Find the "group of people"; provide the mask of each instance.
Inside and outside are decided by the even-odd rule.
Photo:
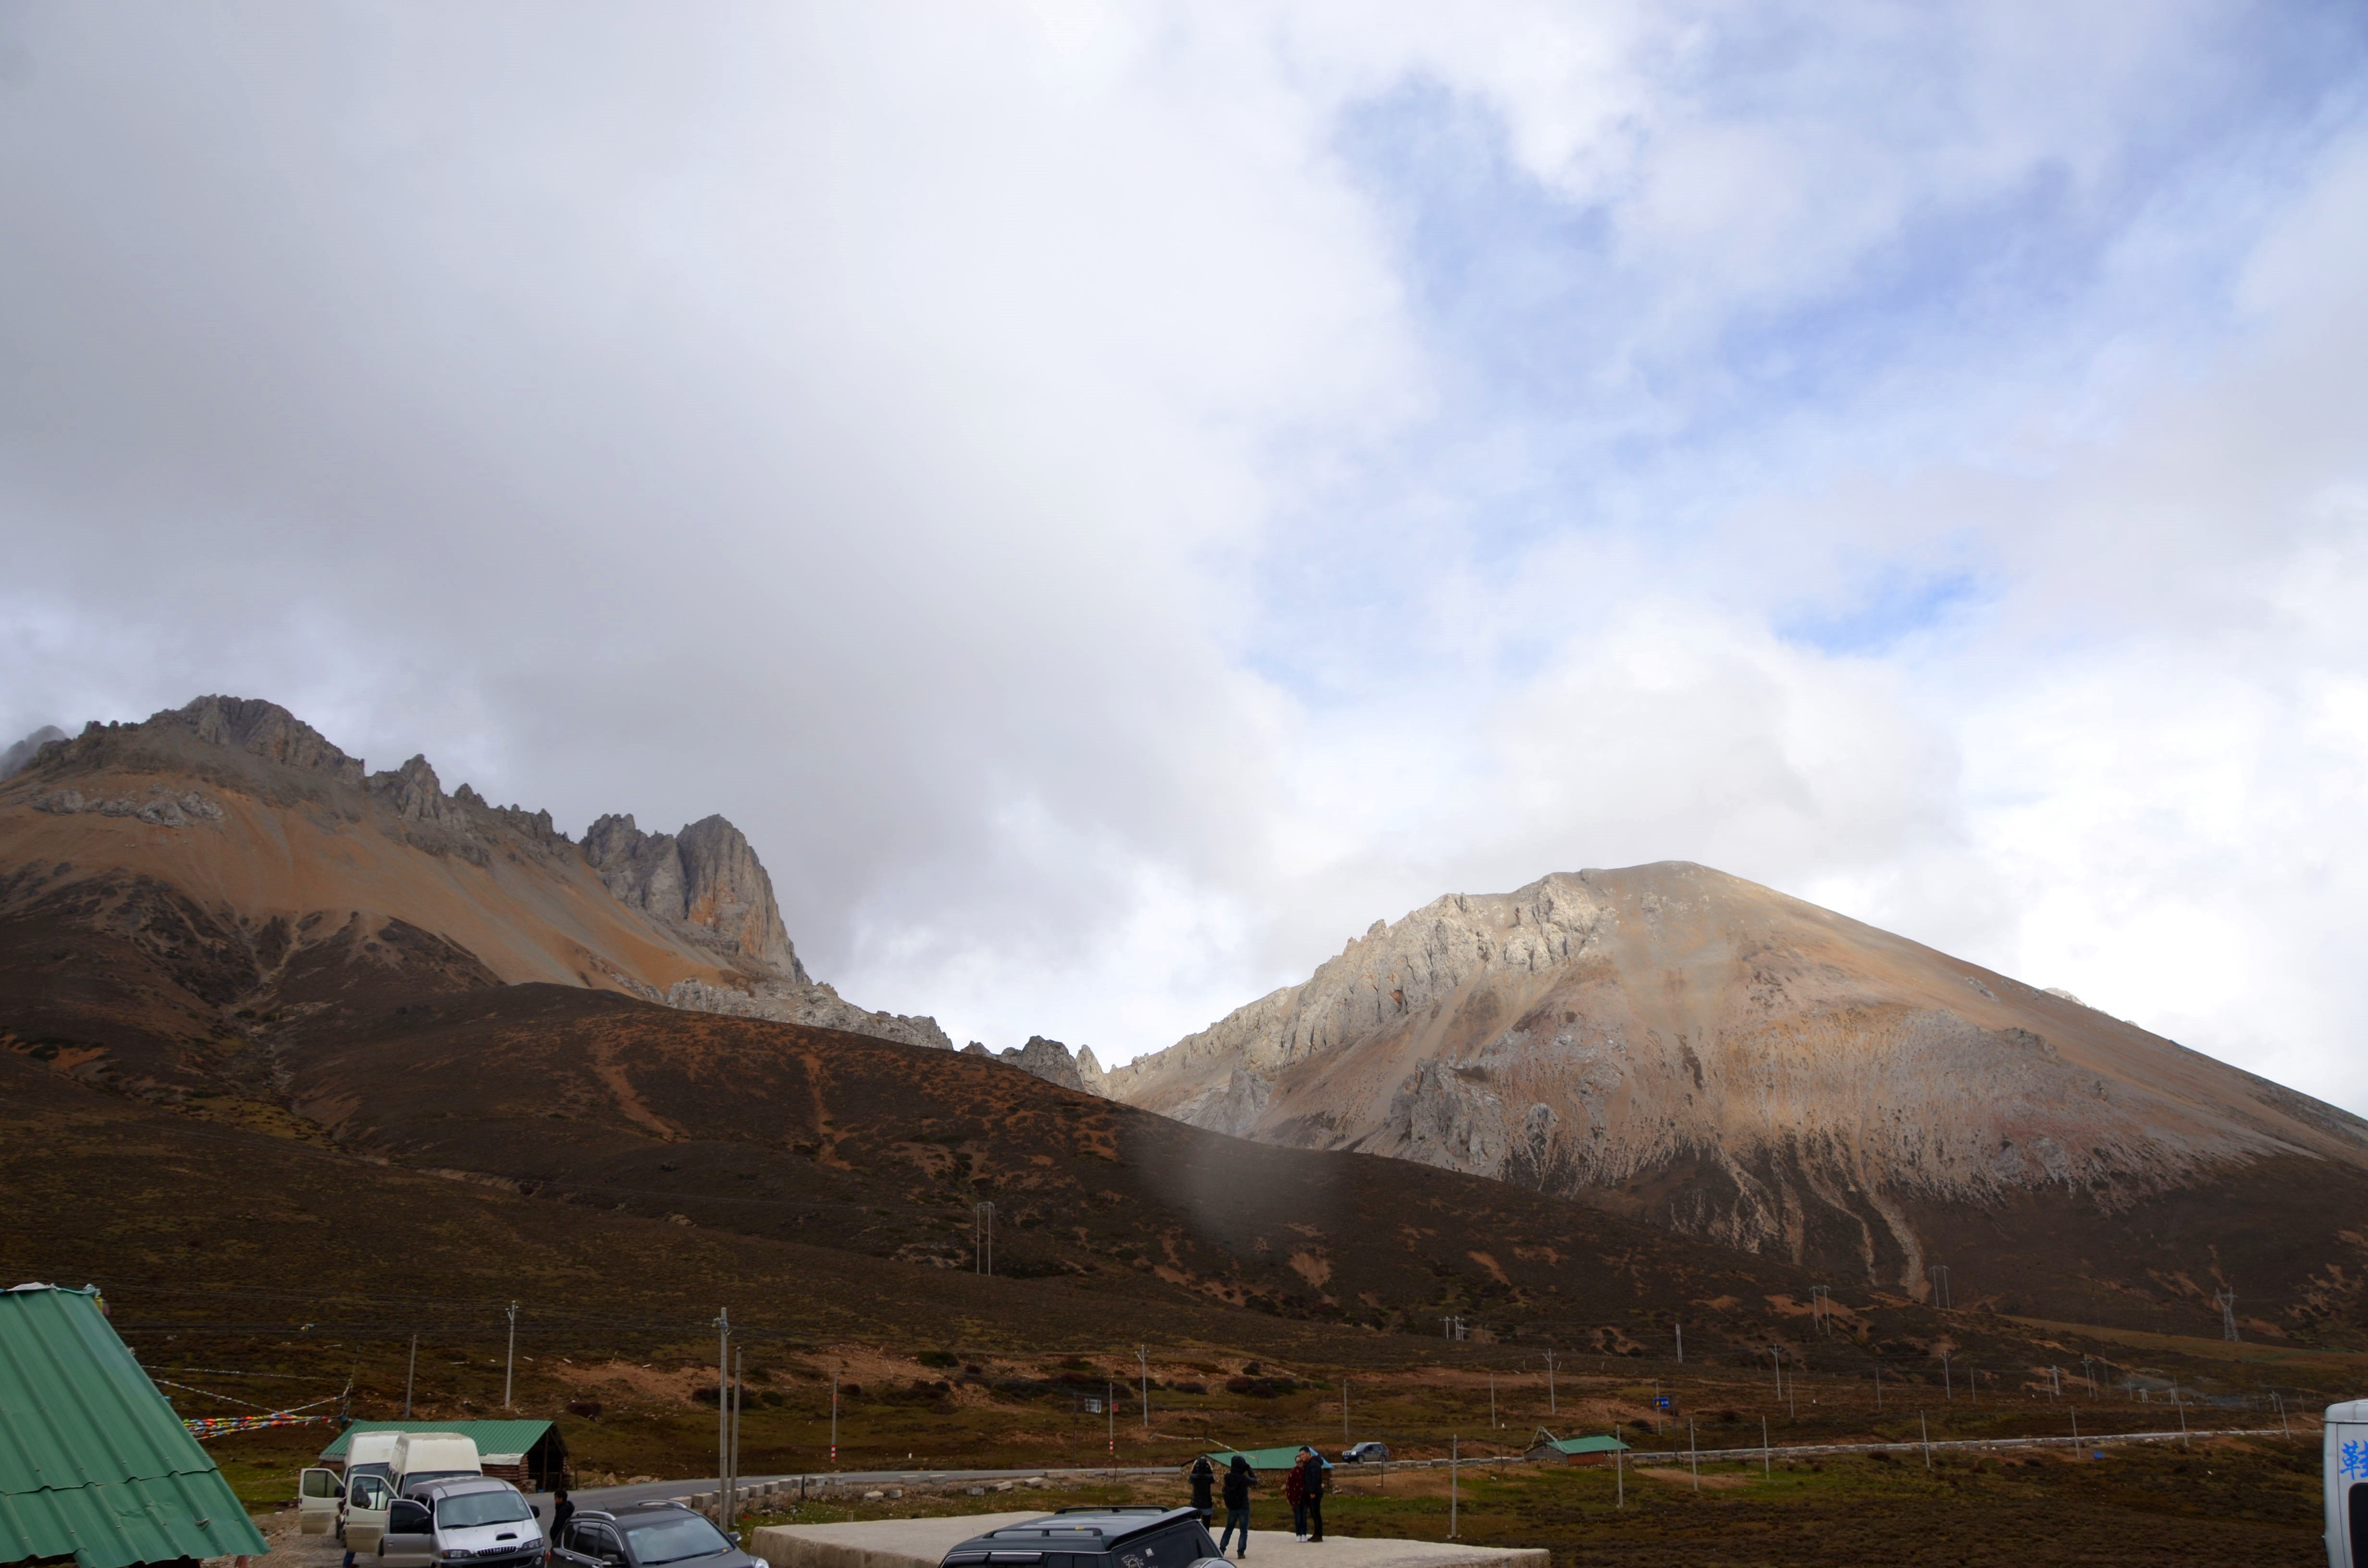
[[[1321,1542],[1324,1538],[1322,1501],[1326,1486],[1326,1464],[1311,1447],[1303,1446],[1285,1476],[1284,1494],[1292,1508],[1295,1538],[1302,1542]],[[1221,1557],[1238,1531],[1237,1559],[1246,1557],[1248,1541],[1250,1491],[1260,1483],[1246,1458],[1236,1453],[1224,1474],[1221,1492],[1227,1517],[1217,1546]],[[1197,1458],[1189,1471],[1192,1504],[1205,1528],[1212,1523],[1217,1474],[1206,1455]]]

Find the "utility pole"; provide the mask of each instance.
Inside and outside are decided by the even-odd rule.
[[[2282,1426],[2286,1437],[2290,1439],[2292,1435],[2290,1422],[2284,1410],[2282,1398],[2276,1390],[2272,1390],[2271,1395],[2281,1419]]]
[[[1624,1508],[1624,1445],[1620,1439],[1616,1422],[1613,1430],[1615,1466],[1616,1508]]]
[[[1343,1446],[1344,1451],[1349,1445],[1349,1381],[1344,1378],[1342,1388]]]
[[[719,1452],[718,1473],[720,1489],[728,1485],[730,1457],[729,1399],[731,1334],[727,1306],[720,1309],[715,1324],[719,1331],[718,1368]]]
[[[1943,1361],[1944,1370],[1944,1403],[1953,1403],[1952,1382],[1949,1356],[1943,1352],[1941,1358]]]
[[[1929,1428],[1923,1411],[1919,1409],[1918,1413],[1919,1420],[1919,1430],[1922,1436],[1925,1460],[1928,1471],[1933,1470],[1933,1465]]]
[[[1496,1395],[1496,1388],[1493,1369],[1489,1374],[1489,1386],[1491,1429],[1495,1431],[1499,1426]]]
[[[1875,1369],[1875,1390],[1879,1415],[1883,1409],[1881,1375],[1882,1369],[1879,1363]]]
[[[1545,1353],[1545,1359],[1549,1393],[1549,1406],[1550,1415],[1557,1412],[1554,1380],[1554,1351],[1549,1347]]]
[[[1947,1265],[1935,1265],[1928,1268],[1928,1278],[1932,1283],[1931,1300],[1933,1305],[1946,1309],[1952,1307],[1952,1299],[1950,1293],[1950,1270]]]
[[[1830,1333],[1830,1290],[1828,1286],[1817,1285],[1812,1287],[1813,1311],[1816,1324],[1821,1335]]]
[[[1460,1494],[1459,1469],[1460,1449],[1460,1437],[1451,1435],[1451,1517],[1448,1540],[1456,1539]]]
[[[1682,1323],[1675,1324],[1676,1353],[1677,1363],[1681,1366],[1684,1362],[1684,1353],[1682,1335]]]
[[[409,1367],[406,1375],[406,1383],[404,1411],[404,1418],[406,1422],[411,1418],[413,1404],[413,1391],[416,1379],[417,1336],[416,1333],[411,1335]]]
[[[733,1372],[731,1397],[729,1479],[725,1487],[723,1499],[726,1514],[725,1535],[736,1543],[736,1523],[739,1503],[741,1409],[745,1397],[745,1351],[735,1344],[733,1350]]]
[[[1108,1422],[1108,1452],[1114,1457],[1115,1451],[1115,1412],[1114,1381],[1106,1381],[1106,1415]]]
[[[992,1275],[994,1271],[992,1251],[995,1206],[992,1201],[981,1201],[974,1205],[974,1256],[976,1272],[983,1275]]]
[[[1771,1365],[1773,1369],[1776,1392],[1779,1398],[1783,1396],[1783,1380],[1781,1362],[1781,1347],[1772,1345],[1768,1347],[1771,1356]]]
[[[2233,1289],[2225,1288],[2215,1292],[2214,1300],[2222,1311],[2224,1340],[2233,1342],[2240,1341],[2237,1324],[2233,1312],[2236,1296]]]
[[[503,1403],[505,1410],[512,1408],[512,1395],[515,1352],[515,1341],[518,1303],[514,1301],[507,1309],[508,1327],[508,1346],[506,1358],[505,1392]]]
[[[2187,1424],[2184,1417],[2183,1402],[2180,1398],[2178,1385],[2174,1382],[2171,1387],[2175,1405],[2178,1411],[2183,1449],[2189,1446]]]
[[[1148,1394],[1147,1351],[1144,1345],[1138,1344],[1138,1356],[1142,1384],[1142,1425],[1147,1435],[1149,1429],[1149,1415],[1150,1404]],[[1344,1427],[1345,1424],[1345,1386],[1344,1382]]]
[[[1763,1479],[1769,1479],[1772,1474],[1769,1434],[1766,1417],[1762,1416],[1763,1437]]]
[[[829,1454],[831,1463],[836,1467],[838,1458],[839,1376],[836,1371],[833,1375],[830,1406],[831,1432]]]
[[[1690,1416],[1688,1420],[1690,1464],[1691,1470],[1693,1490],[1698,1493],[1700,1489],[1698,1447],[1693,1418]]]

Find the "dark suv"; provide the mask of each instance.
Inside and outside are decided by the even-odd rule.
[[[1218,1557],[1217,1545],[1191,1508],[1121,1507],[1079,1507],[999,1528],[959,1544],[945,1556],[942,1568],[1187,1568],[1199,1559]]]
[[[608,1511],[585,1509],[573,1513],[551,1551],[552,1568],[769,1568],[769,1564],[741,1551],[710,1520],[677,1503],[662,1502]]]

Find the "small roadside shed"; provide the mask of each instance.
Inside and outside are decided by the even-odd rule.
[[[1629,1446],[1616,1437],[1607,1435],[1557,1439],[1542,1429],[1524,1457],[1531,1461],[1551,1461],[1558,1457],[1565,1463],[1601,1463],[1607,1455],[1628,1450]]]
[[[217,1467],[108,1324],[97,1291],[28,1283],[0,1292],[0,1563],[74,1564],[75,1568],[131,1568],[133,1564],[193,1564],[207,1557],[264,1554],[268,1547]]]
[[[449,1433],[469,1437],[476,1443],[484,1474],[508,1481],[527,1491],[546,1491],[555,1484],[565,1484],[566,1449],[563,1435],[554,1421],[520,1419],[431,1422],[353,1422],[320,1453],[321,1463],[342,1472],[352,1437],[368,1432]]]
[[[1237,1456],[1246,1460],[1253,1471],[1282,1471],[1291,1470],[1298,1462],[1300,1445],[1245,1450],[1214,1450],[1205,1456],[1220,1473],[1229,1468],[1233,1459]],[[1327,1469],[1331,1468],[1332,1461],[1326,1458],[1323,1461]],[[1323,1457],[1317,1449],[1319,1460]]]

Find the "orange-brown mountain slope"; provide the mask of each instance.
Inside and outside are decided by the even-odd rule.
[[[1452,895],[1366,933],[1303,984],[1274,993],[1171,1048],[1109,1073],[1112,1096],[1203,1126],[1269,1142],[1385,1153],[1565,1194],[1674,1230],[1797,1260],[1827,1275],[2060,1316],[2218,1326],[2217,1291],[2233,1288],[2255,1331],[2303,1332],[2356,1316],[2368,1247],[2368,1123],[2083,1006],[1767,889],[1696,865],[1669,863],[1548,877],[1507,896]]]
[[[424,757],[375,775],[282,708],[258,700],[208,697],[136,724],[92,724],[77,738],[50,741],[0,787],[0,1028],[74,1051],[105,1051],[133,1079],[163,1072],[182,1050],[234,1051],[245,1019],[313,1006],[356,987],[410,992],[538,981],[622,992],[682,1006],[803,1019],[928,1044],[947,1043],[931,1020],[866,1013],[811,982],[789,942],[763,866],[732,824],[714,816],[672,835],[642,834],[629,817],[602,817],[577,845],[554,829],[548,812],[490,805],[466,785],[448,795]]]

